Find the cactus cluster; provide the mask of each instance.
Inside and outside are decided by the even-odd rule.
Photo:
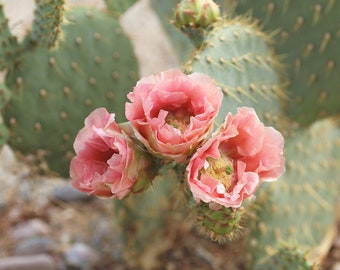
[[[228,111],[232,111],[239,106],[253,106],[264,120],[277,128],[285,134],[286,144],[285,156],[287,163],[287,172],[276,185],[263,186],[254,205],[247,207],[248,222],[245,226],[248,230],[246,243],[250,269],[309,269],[317,267],[330,246],[335,232],[334,204],[340,189],[339,176],[339,124],[332,118],[318,121],[308,128],[301,128],[296,122],[307,125],[320,118],[338,113],[338,94],[337,78],[332,74],[334,66],[326,71],[320,69],[320,63],[335,63],[334,46],[336,46],[336,30],[329,29],[334,37],[333,42],[321,44],[322,50],[315,52],[316,56],[307,55],[299,59],[309,67],[299,69],[291,72],[292,67],[289,63],[291,54],[297,53],[296,48],[302,48],[301,39],[291,37],[291,45],[287,46],[289,40],[275,42],[277,28],[283,28],[285,23],[293,23],[286,20],[288,11],[299,13],[297,5],[282,1],[278,4],[271,2],[265,5],[261,1],[251,5],[254,17],[260,17],[264,21],[246,19],[241,14],[231,15],[229,11],[235,6],[227,4],[228,15],[221,21],[214,24],[205,34],[201,44],[184,68],[188,72],[200,71],[209,74],[224,91],[225,95],[221,112],[221,118]],[[321,75],[317,80],[301,85],[305,74],[314,69],[320,70]],[[320,36],[325,29],[318,24],[329,25],[331,19],[320,17],[314,21],[313,28],[320,27]],[[260,11],[276,6],[274,11],[282,15],[268,13],[262,17]],[[247,1],[239,1],[238,12]],[[328,7],[335,5],[334,1],[328,1]],[[258,26],[264,24],[266,34]],[[280,24],[271,23],[271,20],[280,20]],[[309,95],[323,97],[322,101]],[[305,29],[307,34],[318,36]],[[290,57],[280,57],[284,53]],[[282,30],[281,37],[287,33]]]
[[[333,206],[340,189],[340,163],[339,86],[337,54],[340,36],[337,21],[340,14],[335,0],[284,1],[274,0],[249,1],[245,0],[217,1],[225,11],[222,17],[212,1],[184,0],[173,10],[177,1],[150,1],[162,20],[183,62],[182,71],[187,74],[198,72],[208,75],[223,92],[222,106],[216,119],[216,127],[222,123],[229,112],[235,113],[238,107],[253,107],[262,121],[278,129],[285,137],[286,172],[276,184],[261,185],[254,201],[250,201],[239,207],[217,207],[211,204],[193,202],[191,194],[187,194],[184,168],[169,162],[157,164],[158,173],[151,190],[116,202],[115,213],[123,229],[122,238],[131,247],[138,245],[141,250],[149,244],[150,236],[172,218],[173,204],[183,199],[176,218],[181,219],[186,215],[190,204],[202,229],[213,240],[226,241],[239,234],[244,234],[245,255],[251,269],[316,269],[327,251],[334,234],[335,215]],[[138,78],[138,64],[129,40],[124,34],[117,18],[136,1],[118,1],[106,0],[107,12],[83,9],[65,11],[63,0],[36,0],[37,7],[32,28],[23,42],[19,44],[9,31],[7,22],[0,4],[0,70],[7,69],[5,84],[0,85],[0,109],[4,117],[4,124],[0,122],[0,146],[9,135],[9,145],[23,153],[42,153],[50,168],[66,177],[70,160],[73,155],[72,143],[85,118],[95,107],[106,107],[115,112],[117,121],[124,121],[126,96],[133,88]],[[187,35],[182,35],[174,24]]]

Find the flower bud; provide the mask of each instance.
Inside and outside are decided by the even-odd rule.
[[[182,0],[177,6],[175,10],[175,23],[178,28],[185,27],[189,27],[196,28],[200,27],[205,28],[214,22],[219,18],[220,14],[220,10],[218,5],[214,1],[210,0]]]
[[[239,234],[241,228],[242,218],[244,212],[244,208],[232,208],[224,207],[218,204],[214,203],[203,203],[201,202],[195,206],[197,217],[201,231],[201,233],[205,234],[212,240],[224,243],[225,240],[231,240],[236,238]]]

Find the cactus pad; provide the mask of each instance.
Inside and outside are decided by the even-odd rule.
[[[184,68],[185,72],[202,72],[207,74],[214,79],[217,85],[221,87],[225,95],[218,119],[219,123],[223,121],[228,112],[236,113],[236,108],[242,106],[254,107],[262,120],[273,114],[279,114],[280,109],[279,102],[279,96],[284,94],[278,81],[277,71],[281,69],[276,59],[271,53],[268,48],[268,42],[270,42],[270,37],[261,32],[255,25],[250,23],[247,19],[236,18],[235,19],[217,23],[211,31],[207,32],[204,42],[202,46]]]
[[[279,31],[276,37],[275,49],[279,55],[283,54],[289,77],[289,83],[288,92],[290,99],[284,103],[286,112],[288,116],[304,125],[308,125],[318,119],[340,112],[340,99],[339,90],[340,80],[338,75],[340,68],[339,54],[340,40],[339,28],[340,6],[338,1],[331,0],[327,1],[313,0],[294,1],[270,0],[251,1],[243,0],[238,2],[237,13],[243,13],[250,9],[254,17],[259,19],[264,25],[266,29],[271,31],[275,30]]]
[[[66,14],[65,22],[61,27],[61,38],[57,46],[51,50],[44,48],[36,48],[24,55],[22,62],[7,74],[6,83],[13,93],[12,98],[6,109],[4,117],[7,125],[10,129],[10,143],[12,147],[24,153],[43,153],[51,169],[65,176],[68,175],[68,165],[73,153],[72,143],[86,116],[95,108],[103,106],[111,112],[116,112],[116,121],[125,121],[124,110],[126,95],[133,87],[138,78],[137,63],[130,42],[124,34],[116,19],[109,17],[98,11],[83,9],[77,9]]]
[[[297,130],[291,129],[291,136],[287,137],[286,152],[287,171],[277,182],[268,186],[262,185],[257,201],[258,205],[254,214],[256,221],[251,225],[254,229],[251,233],[249,243],[251,253],[256,265],[255,269],[264,269],[260,261],[275,253],[277,245],[283,241],[288,243],[291,247],[298,245],[301,252],[306,255],[307,259],[315,264],[327,253],[327,249],[331,243],[335,225],[334,208],[335,202],[340,190],[340,182],[338,176],[340,172],[340,130],[332,119],[325,119],[317,122],[306,130]],[[298,269],[293,267],[289,269]]]

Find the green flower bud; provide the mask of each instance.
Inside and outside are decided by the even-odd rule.
[[[180,28],[183,27],[199,28],[200,27],[205,28],[214,22],[216,22],[220,15],[220,10],[218,5],[214,1],[210,0],[182,0],[177,6],[175,10],[175,25]]]

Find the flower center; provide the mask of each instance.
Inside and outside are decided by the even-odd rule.
[[[186,130],[186,128],[189,124],[191,115],[186,112],[187,113],[175,112],[169,112],[165,120],[166,123],[172,126],[178,130],[182,133]]]
[[[224,185],[227,191],[233,185],[234,181],[233,174],[234,170],[233,165],[231,161],[227,156],[223,155],[221,157],[216,159],[209,157],[206,160],[209,166],[207,168],[201,169],[204,171],[201,173],[207,174],[213,178],[216,179]]]

